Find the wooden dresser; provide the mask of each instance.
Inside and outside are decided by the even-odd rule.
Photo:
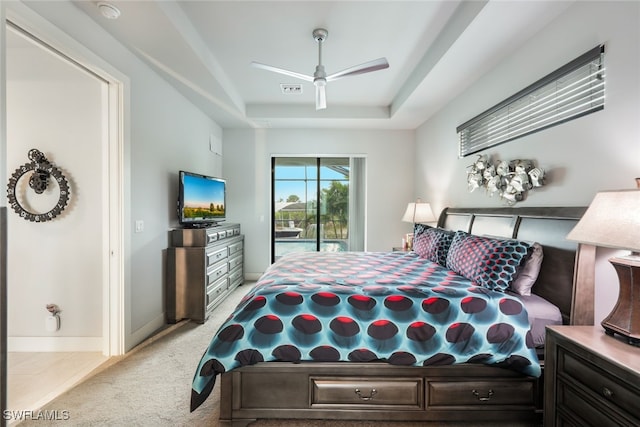
[[[203,324],[216,307],[236,288],[244,282],[243,257],[244,237],[241,233],[240,224],[226,224],[213,227],[190,229],[184,228],[171,230],[171,246],[167,250],[166,283],[166,311],[168,323],[175,323],[185,318],[189,318]]]
[[[640,426],[640,348],[628,344],[624,341],[607,335],[600,326],[554,326],[547,328],[545,356],[545,389],[544,422],[545,427],[558,426]]]

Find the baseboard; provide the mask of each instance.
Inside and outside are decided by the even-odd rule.
[[[102,352],[103,344],[103,337],[8,337],[7,344],[7,351],[12,352]]]
[[[124,350],[127,352],[140,343],[154,334],[160,329],[166,326],[166,315],[163,311],[161,314],[149,322],[138,329],[129,336],[127,340],[127,348]]]
[[[261,277],[263,273],[245,273],[244,275],[245,281],[257,281]]]

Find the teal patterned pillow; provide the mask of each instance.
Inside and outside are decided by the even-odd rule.
[[[477,285],[494,290],[503,291],[507,290],[516,276],[520,265],[526,261],[532,250],[532,245],[526,242],[515,240],[503,240],[473,235],[458,230],[454,236],[447,256],[446,267],[472,281]]]
[[[447,255],[455,233],[451,231],[438,228],[428,227],[423,230],[419,233],[414,235],[413,250],[421,257],[437,263],[446,268]]]

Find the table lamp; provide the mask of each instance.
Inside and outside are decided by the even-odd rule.
[[[422,202],[421,199],[417,199],[415,203],[414,202],[408,203],[407,208],[402,218],[402,222],[409,222],[414,224],[418,223],[422,223],[435,222],[437,221],[433,213],[429,203]]]
[[[414,224],[414,231],[415,229],[415,224],[422,223],[435,222],[437,221],[433,213],[429,203],[424,203],[419,198],[414,202],[408,203],[406,210],[402,218],[402,222],[409,222]],[[409,233],[403,241],[403,245],[405,249],[413,250],[413,233]]]
[[[598,193],[581,219],[567,236],[567,239],[581,243],[596,246],[630,250],[630,254],[626,256],[614,257],[608,260],[615,269],[618,276],[620,288],[618,299],[612,311],[601,323],[608,335],[618,334],[624,337],[629,344],[640,345],[640,190],[621,190],[619,191],[606,191]]]

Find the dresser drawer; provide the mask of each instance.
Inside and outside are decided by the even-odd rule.
[[[640,419],[640,406],[639,391],[637,388],[632,390],[630,384],[626,384],[602,369],[606,369],[606,363],[598,362],[599,367],[586,360],[573,354],[566,352],[564,348],[560,348],[558,354],[559,358],[558,375],[564,381],[571,381],[571,379],[581,384],[594,393],[598,398],[618,407],[635,417]]]
[[[356,407],[397,408],[423,410],[423,378],[394,379],[382,377],[360,378],[338,377],[334,378],[328,377],[310,377],[311,397],[311,407],[335,408]]]
[[[207,249],[206,255],[207,259],[207,266],[213,265],[222,260],[227,258],[227,247],[217,248]]]
[[[215,266],[211,268],[207,271],[207,284],[206,282],[207,287],[215,282],[222,277],[224,277],[228,271],[228,264],[226,262]]]
[[[241,241],[231,244],[228,248],[229,256],[231,256],[235,254],[241,254],[241,253],[243,249],[243,242],[241,239]]]
[[[240,256],[236,256],[232,258],[229,259],[229,269],[230,271],[235,269],[243,264],[243,258],[240,254]]]
[[[207,287],[206,292],[206,299],[205,303],[207,311],[210,311],[216,304],[220,298],[224,296],[227,289],[227,281],[226,277],[222,277],[216,282]]]
[[[618,411],[611,409],[604,403],[584,395],[584,392],[574,388],[562,381],[558,381],[557,394],[558,399],[556,413],[556,425],[561,426],[566,425],[607,427],[608,426],[614,427],[625,426],[629,427],[638,425],[638,421],[624,419]]]
[[[229,280],[229,286],[230,288],[234,288],[238,285],[243,283],[244,281],[244,276],[242,267],[242,263],[240,263],[235,269],[230,271],[228,276]]]
[[[461,381],[448,381],[429,381],[427,385],[427,404],[428,408],[443,406],[461,406],[480,405],[487,406],[504,405],[530,407],[535,405],[536,401],[534,380],[528,381],[489,380]]]

